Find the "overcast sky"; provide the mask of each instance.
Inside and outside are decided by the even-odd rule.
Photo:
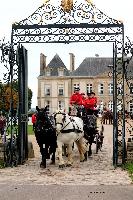
[[[101,56],[112,56],[112,46],[107,43],[103,44],[95,43],[73,43],[69,44],[27,44],[23,44],[28,50],[28,84],[33,92],[33,96],[32,107],[35,107],[37,104],[37,78],[39,74],[39,62],[40,52],[44,53],[47,57],[47,65],[56,53],[59,55],[67,67],[69,68],[69,53],[71,52],[75,54],[76,67],[78,67],[85,57],[94,56],[98,54]],[[4,37],[8,40],[10,37],[11,27],[13,22],[18,22],[24,19],[33,13],[38,7],[42,5],[44,1],[42,0],[0,0],[0,40]],[[131,0],[121,1],[123,0],[93,0],[93,2],[96,6],[99,9],[109,16],[113,18],[119,20],[123,20],[125,29],[125,33],[133,42],[133,1]],[[51,0],[50,3],[55,3],[57,0]],[[83,2],[86,0],[77,0]]]

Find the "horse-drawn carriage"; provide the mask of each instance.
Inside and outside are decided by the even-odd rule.
[[[104,129],[102,124],[101,127],[98,127],[97,124],[97,117],[93,114],[94,115],[89,115],[85,114],[82,118],[84,123],[84,136],[87,141],[88,145],[89,143],[89,148],[88,155],[89,157],[92,153],[91,146],[94,142],[95,146],[96,144],[95,149],[95,153],[97,153],[99,152],[97,151],[102,149],[103,141],[104,136],[103,135]]]
[[[100,148],[100,150],[101,150],[103,142],[103,127],[102,125],[101,130],[98,130],[97,123],[97,117],[94,115],[88,115],[84,110],[80,110],[81,112],[81,116],[79,117],[75,116],[71,116],[61,110],[59,110],[55,113],[54,114],[54,120],[51,120],[51,117],[47,115],[46,109],[38,109],[37,107],[38,112],[37,116],[37,120],[35,129],[35,133],[37,140],[38,143],[40,147],[40,151],[42,155],[42,160],[41,165],[45,167],[46,167],[46,160],[49,156],[50,153],[52,153],[52,162],[55,163],[55,159],[56,145],[58,146],[59,166],[60,167],[64,167],[64,161],[62,155],[62,147],[64,144],[67,145],[67,149],[68,157],[67,166],[73,165],[72,164],[72,146],[74,142],[76,142],[78,150],[79,150],[80,160],[81,161],[87,160],[87,157],[91,155],[92,153],[91,147],[92,143],[95,143],[96,147],[96,154]],[[86,141],[86,143],[89,147],[89,151],[86,151],[86,146],[84,141]]]
[[[74,106],[76,105],[72,106],[69,112],[69,114],[73,116],[74,115],[79,117],[83,120],[84,126],[84,136],[87,141],[87,142],[90,146],[89,147],[88,155],[90,156],[92,153],[91,147],[92,143],[96,144],[96,151],[94,152],[98,153],[98,150],[101,150],[103,142],[104,135],[103,137],[104,128],[101,122],[101,127],[98,127],[97,124],[97,119],[98,113],[97,115],[97,110],[94,111],[90,110],[89,111],[87,110],[82,106]]]

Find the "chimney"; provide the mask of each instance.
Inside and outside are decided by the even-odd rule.
[[[43,75],[44,74],[44,70],[46,67],[46,59],[47,55],[46,57],[42,52],[40,55],[40,75]]]
[[[71,72],[75,70],[75,55],[73,53],[69,53],[70,57],[70,70]]]

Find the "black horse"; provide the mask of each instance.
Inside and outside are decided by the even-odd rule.
[[[47,112],[47,106],[44,108],[38,109],[40,108],[36,107],[37,113],[37,118],[35,126],[35,136],[38,144],[40,148],[40,152],[42,156],[42,160],[39,167],[46,168],[46,159],[50,159],[50,155],[52,154],[51,160],[51,164],[55,164],[55,154],[57,145],[57,141],[56,132],[52,121],[48,115]]]
[[[91,156],[92,154],[92,148],[91,150],[92,143],[95,143],[96,145],[96,154],[98,151],[102,146],[104,136],[103,135],[104,130],[103,125],[100,132],[100,134],[97,126],[97,114],[95,111],[94,113],[89,111],[85,109],[83,109],[82,112],[82,117],[84,124],[84,138],[88,141],[86,142],[90,145],[89,146],[88,156]]]

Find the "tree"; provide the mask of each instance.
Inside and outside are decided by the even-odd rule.
[[[18,95],[18,84],[17,82],[13,82],[12,85],[12,86],[11,88],[11,84],[2,84],[0,81],[0,110],[4,111],[5,112],[9,112],[11,102],[14,109],[17,110],[19,98]],[[32,108],[31,107],[32,98],[32,94],[33,94],[30,88],[28,88],[28,109]],[[14,98],[11,98],[12,97]]]

